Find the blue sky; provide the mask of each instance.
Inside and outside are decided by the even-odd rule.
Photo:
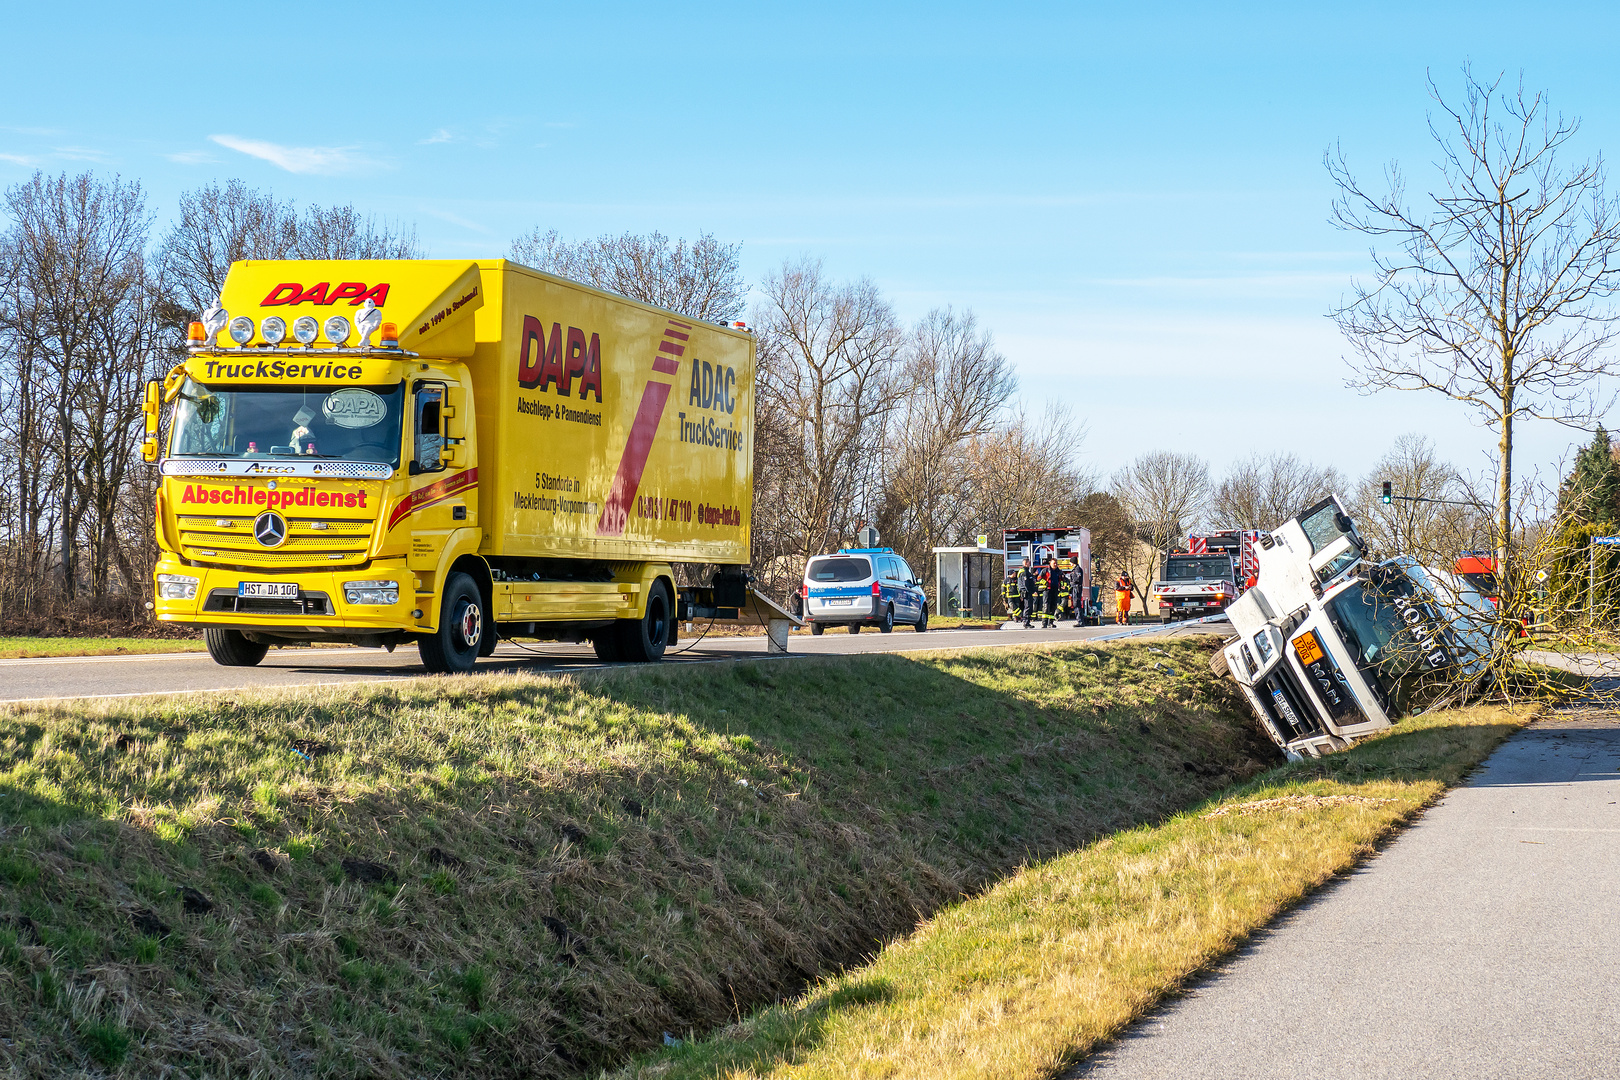
[[[817,255],[837,277],[872,276],[908,320],[944,303],[974,309],[1015,364],[1028,405],[1067,401],[1090,428],[1080,460],[1104,474],[1149,448],[1201,452],[1220,470],[1250,450],[1288,450],[1359,476],[1405,431],[1425,431],[1459,467],[1482,470],[1495,439],[1452,402],[1408,393],[1363,397],[1345,388],[1344,346],[1325,314],[1367,264],[1363,243],[1327,225],[1332,189],[1320,159],[1336,141],[1365,176],[1398,158],[1418,182],[1428,174],[1426,71],[1453,90],[1462,63],[1518,74],[1584,123],[1574,154],[1586,158],[1618,143],[1620,114],[1612,87],[1620,9],[1604,5],[1471,3],[1327,5],[862,4],[774,5],[310,5],[282,2],[268,20],[259,5],[28,5],[7,14],[8,57],[0,73],[0,185],[24,180],[34,169],[119,173],[143,182],[161,221],[185,188],[230,176],[300,202],[347,203],[414,224],[432,256],[495,256],[536,224],[574,237],[627,229],[740,240],[750,281],[792,256]],[[1544,423],[1520,431],[1520,469],[1554,464],[1578,435]]]

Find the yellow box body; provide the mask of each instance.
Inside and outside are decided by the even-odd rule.
[[[194,599],[155,599],[157,616],[166,621],[264,631],[281,637],[338,638],[436,629],[439,591],[452,565],[514,566],[521,559],[607,566],[611,581],[514,581],[499,569],[492,577],[491,616],[498,621],[562,622],[641,617],[648,588],[678,561],[747,565],[750,548],[755,352],[750,334],[703,323],[502,260],[500,261],[247,261],[232,266],[220,302],[232,317],[252,317],[257,333],[246,345],[198,349],[164,384],[171,401],[190,378],[212,392],[258,388],[298,391],[329,420],[337,389],[403,387],[401,445],[366,448],[388,467],[243,454],[252,432],[220,430],[209,454],[164,457],[157,503],[158,573],[199,578]],[[367,299],[397,328],[399,349],[360,351],[357,333],[341,351],[323,337],[311,347],[262,344],[264,318],[355,316]],[[444,388],[444,433],[455,447],[441,469],[413,475],[412,396],[420,383]],[[230,599],[240,582],[296,581],[303,596],[325,595],[325,611],[259,602],[242,611]],[[344,599],[344,582],[396,580],[398,604],[350,606]],[[272,511],[284,518],[285,539],[269,548],[254,535],[260,516]]]

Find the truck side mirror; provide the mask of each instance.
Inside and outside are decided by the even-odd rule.
[[[159,454],[158,434],[161,420],[162,385],[154,380],[146,384],[142,408],[144,419],[145,438],[141,446],[142,461],[149,463],[157,461]]]

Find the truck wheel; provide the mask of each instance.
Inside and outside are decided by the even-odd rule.
[[[879,623],[880,632],[887,634],[893,631],[894,625],[893,608],[891,606],[886,608],[882,619]]]
[[[857,623],[853,623],[849,625],[849,634],[859,634],[861,630],[861,624]]]
[[[479,647],[478,656],[483,659],[494,655],[499,638],[498,632],[494,623],[490,622],[485,624],[484,632]]]
[[[435,633],[420,638],[418,643],[423,665],[431,673],[464,673],[472,670],[489,629],[482,596],[472,578],[465,573],[452,573],[447,579],[442,601],[439,628]]]
[[[591,640],[597,659],[605,663],[614,663],[623,659],[622,653],[619,647],[619,642],[616,626],[596,631]]]
[[[915,625],[916,632],[926,632],[928,629],[928,610],[926,604],[922,606],[920,616],[918,621]]]
[[[812,623],[810,629],[813,636],[822,636],[825,629],[824,625],[820,623]]]
[[[1209,662],[1211,673],[1216,676],[1234,679],[1225,650],[1226,645],[1231,643],[1227,641],[1211,655]]]
[[[620,651],[624,660],[631,662],[654,662],[661,659],[666,649],[672,606],[667,585],[660,581],[655,583],[648,596],[645,613],[641,619],[619,620],[617,627]]]
[[[248,667],[257,665],[267,655],[268,645],[250,642],[241,631],[206,627],[204,637],[209,654],[216,663],[223,666]]]

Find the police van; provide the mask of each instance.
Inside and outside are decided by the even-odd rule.
[[[920,633],[928,628],[927,595],[904,559],[889,548],[855,548],[812,558],[807,565],[802,586],[803,612],[814,636],[822,634],[828,625],[848,626],[850,633],[858,633],[863,626],[875,626],[884,634],[892,631],[896,623],[910,624]]]

